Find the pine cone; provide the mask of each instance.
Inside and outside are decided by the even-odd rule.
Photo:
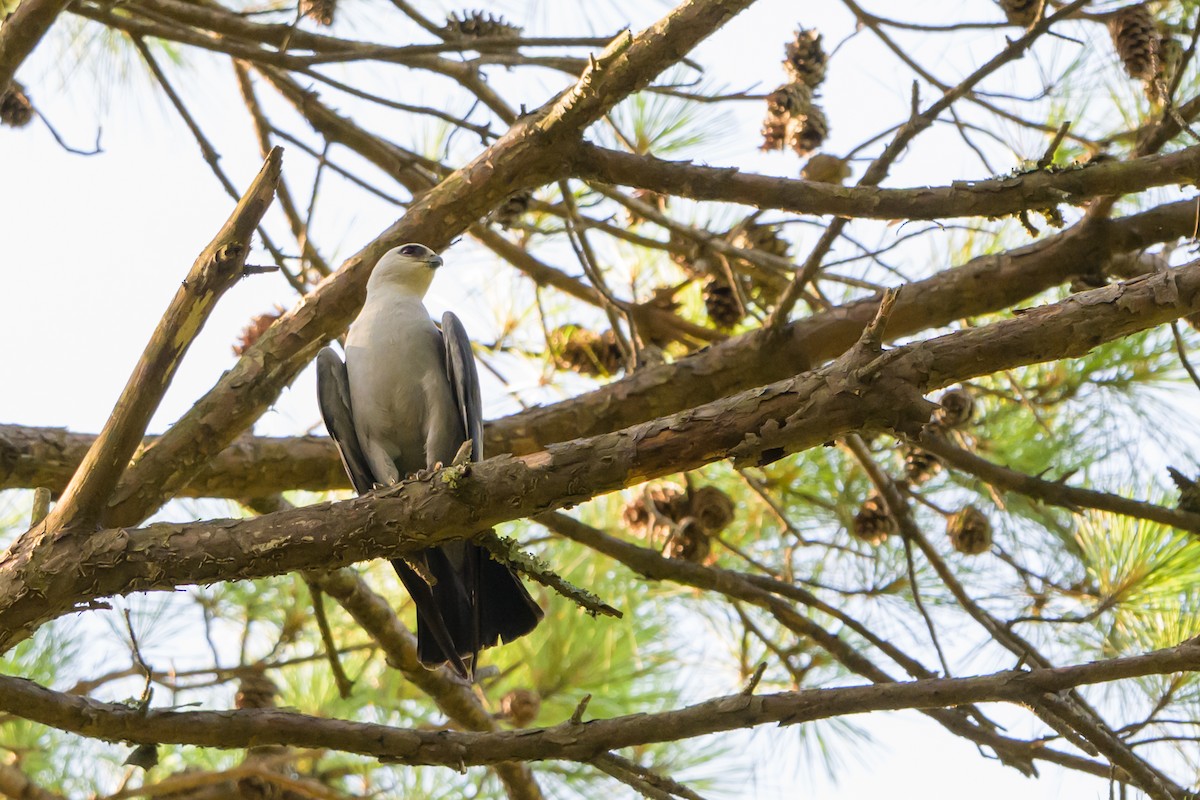
[[[1184,475],[1173,467],[1168,466],[1168,473],[1179,491],[1180,495],[1177,506],[1179,510],[1195,513],[1200,513],[1200,484]]]
[[[992,530],[990,522],[986,516],[973,505],[968,505],[950,517],[947,523],[947,534],[955,550],[966,555],[977,555],[988,551],[992,544]]]
[[[934,421],[940,426],[947,428],[957,428],[969,422],[974,412],[975,403],[973,397],[965,388],[960,387],[947,390],[938,399],[939,408],[934,411]]]
[[[810,181],[842,185],[851,174],[851,170],[847,161],[828,154],[818,154],[812,156],[801,170],[801,178]]]
[[[788,43],[785,48],[786,56],[784,66],[791,80],[804,84],[811,88],[816,88],[824,79],[826,70],[827,58],[821,46],[821,35],[817,30],[800,28],[797,32],[793,41]]]
[[[668,196],[650,189],[636,189],[632,194],[633,198],[642,202],[662,213],[668,207]],[[626,208],[625,212],[630,227],[646,221],[643,217],[632,209]]]
[[[872,494],[863,504],[855,517],[852,532],[858,538],[872,545],[880,545],[886,540],[888,536],[898,532],[898,525],[888,511],[883,499],[878,494]]]
[[[585,375],[596,376],[608,376],[617,374],[623,366],[623,357],[615,335],[610,329],[599,335],[578,325],[563,325],[551,333],[551,350],[558,365]]]
[[[1149,82],[1154,80],[1158,61],[1160,37],[1155,21],[1148,8],[1143,2],[1117,9],[1109,19],[1108,27],[1117,52],[1128,75],[1133,78]]]
[[[908,481],[911,485],[916,486],[923,484],[941,469],[942,464],[939,458],[933,454],[921,449],[913,448],[905,455],[905,473]]]
[[[1182,61],[1185,50],[1183,43],[1179,39],[1169,36],[1164,36],[1159,39],[1155,70],[1155,80],[1146,83],[1146,95],[1153,103],[1161,103],[1165,101],[1165,95],[1169,90]]]
[[[662,551],[663,556],[667,558],[684,560],[694,563],[705,563],[711,553],[711,541],[709,536],[695,519],[688,517],[681,521],[668,535]]]
[[[31,122],[33,115],[33,107],[23,85],[14,79],[0,96],[0,124],[10,127],[17,128],[26,126]]]
[[[248,668],[242,672],[239,681],[239,688],[235,698],[235,707],[239,709],[263,709],[275,707],[278,688],[265,674],[261,668]]]
[[[716,274],[718,270],[717,262],[709,247],[701,244],[694,239],[672,230],[669,235],[669,244],[671,248],[670,257],[672,261],[691,277],[698,277]]]
[[[789,259],[790,242],[781,235],[781,225],[755,223],[751,218],[736,225],[726,236],[732,245],[741,249],[756,251],[785,259]],[[736,259],[730,264],[735,273],[746,276],[748,284],[742,283],[749,298],[763,308],[767,308],[774,304],[782,287],[777,283],[773,283],[760,267],[741,259]]]
[[[476,38],[514,39],[520,37],[523,31],[521,27],[505,21],[502,17],[477,10],[478,11],[464,11],[461,18],[455,13],[451,13],[442,29],[443,34],[449,39]]]
[[[328,26],[332,24],[336,8],[336,0],[300,0],[299,9],[302,15],[309,17],[324,26]]]
[[[821,108],[814,103],[803,120],[802,124],[791,126],[788,143],[798,156],[804,156],[820,148],[827,137],[829,132],[828,122]]]
[[[787,120],[774,117],[768,114],[761,129],[761,134],[764,142],[759,146],[762,151],[784,150],[788,142]]]
[[[504,695],[500,702],[500,717],[508,720],[513,727],[524,728],[534,722],[540,712],[541,700],[540,694],[532,689],[524,688],[516,688]]]
[[[800,82],[794,82],[779,87],[767,96],[767,114],[761,131],[764,139],[761,149],[765,151],[784,149],[788,144],[791,134],[791,128],[802,124],[812,106],[812,92],[808,86]]]
[[[513,195],[493,211],[489,219],[505,229],[513,228],[532,205],[533,194],[527,191]]]
[[[788,258],[790,247],[790,242],[781,236],[781,229],[779,225],[761,224],[750,222],[745,224],[734,238],[732,243],[738,248],[758,250],[782,258]]]
[[[1028,27],[1034,23],[1041,0],[997,0],[998,4],[1004,12],[1009,23],[1023,27]]]
[[[735,514],[734,502],[725,492],[714,486],[704,486],[691,493],[689,499],[690,516],[699,524],[702,530],[711,536],[720,533],[733,521]]]
[[[626,506],[623,512],[623,521],[631,531],[641,536],[652,539],[666,536],[672,527],[688,516],[689,501],[685,492],[669,483],[646,487],[632,500]]]
[[[285,311],[282,307],[276,305],[276,310],[255,316],[244,328],[237,343],[232,346],[233,353],[237,356],[242,356],[248,348],[254,344],[261,336]]]
[[[732,328],[738,324],[744,316],[742,307],[732,287],[721,278],[713,278],[706,283],[703,289],[703,297],[706,310],[710,320],[719,328],[726,329]]]

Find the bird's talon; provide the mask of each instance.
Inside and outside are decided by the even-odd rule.
[[[405,480],[414,481],[422,481],[426,482],[430,481],[435,473],[442,469],[443,466],[441,462],[437,462],[431,467],[426,469],[422,469],[407,475]]]

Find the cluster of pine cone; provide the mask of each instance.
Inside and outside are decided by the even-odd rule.
[[[784,66],[789,82],[775,89],[767,98],[767,114],[762,128],[763,150],[782,150],[789,147],[802,157],[819,148],[828,134],[828,123],[822,110],[814,99],[814,93],[825,77],[826,57],[821,45],[821,34],[815,30],[800,28],[793,41],[787,44]]]
[[[31,121],[34,111],[31,103],[23,85],[13,79],[9,85],[0,95],[0,124],[15,128],[27,126]]]
[[[992,529],[988,517],[973,505],[967,505],[947,518],[947,534],[952,546],[959,552],[968,555],[978,555],[989,550],[992,543]],[[898,532],[898,524],[880,495],[872,494],[862,505],[853,522],[852,531],[856,537],[872,545],[880,545],[891,535]],[[945,391],[938,400],[939,405],[928,424],[929,428],[937,432],[958,428],[967,424],[973,416],[975,405],[972,395],[963,388],[956,388]],[[942,466],[941,461],[931,453],[914,447],[908,449],[905,458],[905,477],[909,486],[917,486],[929,480]]]
[[[1162,31],[1145,1],[1124,6],[1106,14],[1108,28],[1117,54],[1128,76],[1144,83],[1147,96],[1155,103],[1162,103],[1184,51],[1184,47],[1180,40]],[[1010,24],[1027,27],[1035,22],[1041,0],[996,0]]]
[[[662,545],[663,556],[705,564],[711,560],[711,539],[734,520],[734,504],[730,497],[715,486],[684,490],[668,484],[645,487],[642,493],[627,505],[623,514],[624,523],[631,531]]]
[[[624,368],[624,358],[614,332],[609,329],[599,334],[579,325],[569,324],[558,327],[551,332],[549,344],[551,353],[557,365],[584,375],[595,377],[609,377],[617,374]]]
[[[947,389],[938,400],[939,406],[935,411],[928,427],[932,432],[937,433],[961,427],[969,422],[974,412],[974,399],[964,388]],[[926,482],[941,469],[942,464],[937,457],[926,451],[914,447],[907,450],[905,457],[905,476],[910,486],[920,485]]]
[[[703,296],[706,312],[711,322],[719,329],[730,330],[746,317],[745,299],[751,299],[766,308],[775,302],[779,287],[763,279],[753,266],[739,259],[726,263],[721,256],[710,248],[673,231],[670,240],[673,246],[671,258],[689,277],[704,279]],[[732,245],[744,250],[751,250],[786,259],[789,255],[790,243],[783,237],[779,226],[746,220],[723,236]],[[739,287],[732,286],[729,279],[730,274],[742,280]]]

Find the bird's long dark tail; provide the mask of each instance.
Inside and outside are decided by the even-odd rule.
[[[511,641],[532,631],[544,614],[518,579],[508,567],[494,560],[478,545],[467,543],[462,548],[461,559],[452,558],[446,548],[429,548],[416,555],[434,581],[433,586],[404,560],[393,560],[393,565],[415,604],[418,612],[417,638],[419,660],[424,664],[433,665],[448,662],[464,677],[470,674],[479,650]]]

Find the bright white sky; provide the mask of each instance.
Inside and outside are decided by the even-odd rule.
[[[98,431],[180,278],[232,208],[182,124],[135,64],[128,75],[74,66],[66,36],[47,41],[20,73],[38,106],[75,147],[89,147],[100,124],[104,154],[87,158],[64,153],[39,123],[23,130],[0,129],[0,234],[3,238],[0,349],[0,422]],[[756,783],[740,797],[907,797],[1040,798],[1108,796],[1106,784],[1073,776],[1062,782],[1051,766],[1037,782],[979,757],[974,748],[912,712],[857,720],[876,737],[877,745],[846,745],[847,764],[832,784],[817,765],[799,765],[773,777],[771,730],[750,737],[746,755],[765,757]],[[841,4],[762,0],[702,47],[696,58],[713,69],[710,78],[732,90],[768,91],[781,81],[782,45],[798,23],[821,29],[829,48],[854,31]],[[904,117],[909,103],[909,74],[864,31],[845,44],[830,68],[822,99],[833,130],[826,151],[839,154]],[[296,298],[280,276],[251,277],[228,293],[188,355],[151,429],[160,431],[185,411],[235,361],[229,347],[250,317]],[[224,65],[188,52],[191,68],[179,85],[223,156],[221,163],[238,187],[245,187],[260,163],[243,108]],[[336,264],[393,221],[393,208],[352,192],[330,175],[318,204],[316,240]],[[977,161],[962,155],[951,129],[943,127],[923,135],[889,182],[897,187],[987,176]],[[790,154],[759,154],[760,103],[743,103],[726,120],[718,146],[704,150],[707,160],[795,177],[801,162]],[[427,305],[437,315],[444,307],[483,306],[504,294],[510,278],[489,276],[480,257],[461,244],[451,251]],[[1008,31],[959,34],[952,54],[927,43],[914,52],[919,59],[949,80],[992,57]],[[260,422],[258,433],[303,434],[318,423],[311,372],[305,372]],[[992,1],[893,4],[874,1],[866,5],[885,14],[931,14],[938,22],[999,19]],[[498,8],[533,34],[576,33],[575,6],[538,1],[531,12],[517,1]],[[662,2],[588,4],[593,30],[611,33],[627,24],[640,28],[667,10]],[[344,11],[345,22],[363,38],[385,39],[376,21],[396,14],[384,0],[358,0]],[[534,108],[562,85],[557,74],[542,73],[518,87],[527,106]],[[311,170],[307,160],[293,147],[285,155],[285,171],[304,202]],[[414,137],[391,117],[366,115],[357,120],[404,144]],[[1016,166],[1013,157],[981,138],[998,171]],[[489,417],[511,412],[516,405],[494,390],[488,400]],[[1002,131],[1036,157],[1045,145],[1041,138]],[[466,326],[481,341],[491,335],[488,316],[479,315]],[[381,77],[381,88],[400,87],[404,72]],[[795,252],[805,252],[816,236],[805,227]],[[1019,68],[1026,77],[1036,74],[1038,63],[1030,59]],[[537,376],[518,376],[518,388],[532,388]],[[435,19],[445,14],[427,2],[419,4]],[[497,75],[507,88],[514,78]]]

